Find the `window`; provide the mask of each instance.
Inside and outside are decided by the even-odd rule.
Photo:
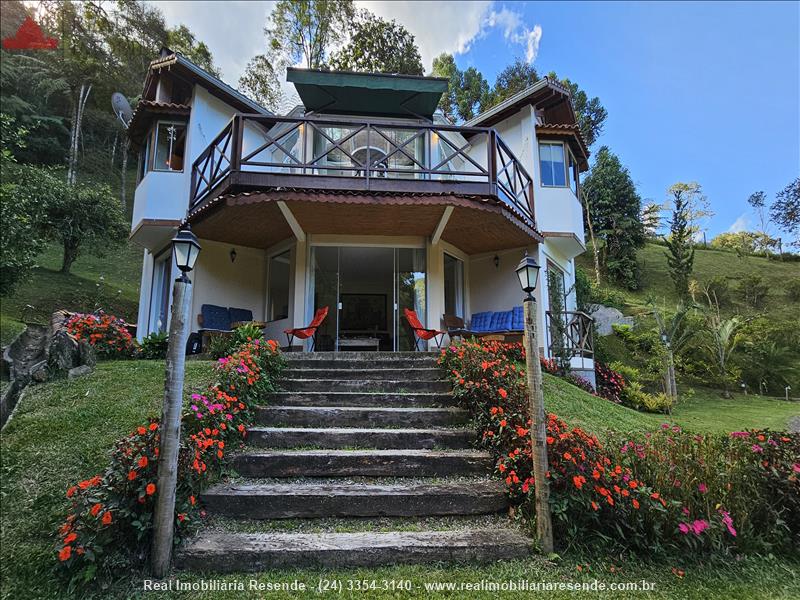
[[[574,157],[570,150],[568,154],[569,158],[569,168],[568,177],[569,175],[570,188],[577,197],[578,194],[579,176],[579,172],[577,162]]]
[[[171,280],[170,273],[172,265],[172,256],[171,252],[167,252],[154,260],[150,299],[149,332],[163,332],[167,330],[169,305],[170,304],[169,293],[171,285]]]
[[[273,321],[288,318],[289,308],[290,270],[290,258],[291,252],[287,251],[271,257],[269,261],[268,286],[268,296],[267,321]]]
[[[540,143],[539,145],[541,178],[543,186],[556,187],[564,187],[567,185],[566,178],[566,170],[564,152],[564,146],[559,143]]]
[[[444,253],[444,282],[445,314],[452,315],[464,318],[464,262]]]
[[[153,160],[152,170],[159,171],[167,171],[176,172],[183,171],[186,134],[186,127],[184,123],[170,122],[160,122],[156,125],[155,140],[155,150]]]

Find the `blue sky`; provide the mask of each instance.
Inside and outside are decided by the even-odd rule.
[[[453,52],[460,67],[475,66],[493,83],[496,73],[518,56],[531,60],[542,75],[552,70],[577,82],[588,94],[599,96],[610,114],[597,145],[607,144],[628,167],[643,199],[664,202],[668,186],[678,181],[697,181],[702,185],[717,215],[707,225],[709,236],[731,229],[752,228],[756,222],[745,201],[753,191],[764,190],[770,199],[800,173],[800,2],[643,2],[639,3],[575,2],[389,2],[358,0],[357,4],[385,18],[396,19],[415,35],[426,70],[439,52]],[[171,24],[186,23],[211,49],[226,81],[234,85],[250,57],[264,51],[263,25],[275,2],[157,2]]]
[[[528,22],[541,25],[542,35],[534,65],[542,75],[552,70],[577,82],[586,92],[600,97],[609,114],[604,131],[596,146],[608,145],[628,167],[642,197],[664,201],[666,187],[677,181],[697,181],[702,184],[716,214],[708,225],[710,236],[744,224],[752,227],[756,222],[745,201],[751,192],[764,189],[770,198],[800,174],[800,12],[798,3],[677,3],[562,3],[539,2],[508,4]],[[493,82],[496,72],[516,55],[524,56],[522,48],[509,48],[501,31],[496,29],[474,42],[469,51],[456,59],[461,66],[474,65]]]

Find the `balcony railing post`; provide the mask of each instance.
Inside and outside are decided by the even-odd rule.
[[[233,119],[231,133],[231,157],[230,166],[231,172],[239,171],[241,167],[243,128],[242,117],[239,115],[235,115]]]
[[[497,177],[497,140],[496,138],[497,134],[495,129],[489,130],[488,157],[489,184],[496,185]]]

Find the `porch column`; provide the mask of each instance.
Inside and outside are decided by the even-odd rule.
[[[298,240],[295,245],[293,251],[293,280],[292,307],[291,320],[293,328],[301,328],[308,324],[306,319],[307,265],[307,237],[302,241]],[[306,344],[304,341],[304,349]]]
[[[444,284],[443,261],[443,249],[440,243],[433,243],[429,240],[426,245],[427,255],[427,313],[426,315],[427,327],[431,329],[441,329],[441,318],[444,311]],[[427,343],[429,349],[435,345],[431,339]]]

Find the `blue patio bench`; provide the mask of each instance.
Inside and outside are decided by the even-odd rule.
[[[444,315],[443,319],[449,335],[453,337],[477,337],[481,338],[492,337],[506,341],[520,341],[524,330],[524,314],[522,305],[507,311],[486,311],[472,314],[468,327],[464,324],[463,319],[449,315]]]
[[[246,309],[231,307],[226,307],[210,304],[202,304],[201,311],[198,317],[199,333],[203,340],[203,346],[205,349],[207,337],[211,334],[230,334],[236,326],[246,323],[262,324],[253,320],[253,311]]]

